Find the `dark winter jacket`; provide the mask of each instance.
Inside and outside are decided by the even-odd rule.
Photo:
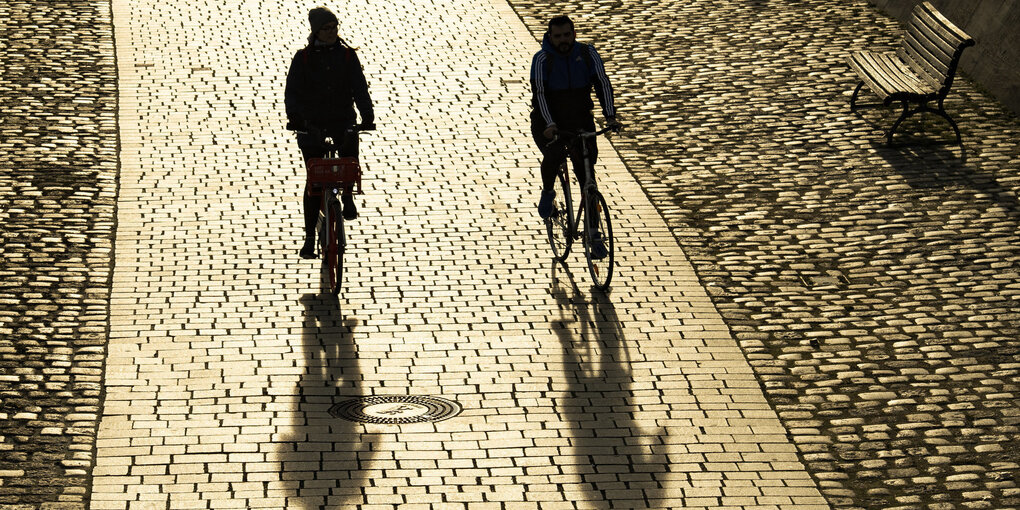
[[[354,108],[356,102],[363,123],[374,123],[374,112],[363,70],[355,50],[338,40],[336,44],[325,46],[311,45],[297,52],[292,61],[286,82],[285,103],[288,121],[297,126],[311,125],[323,129],[342,127],[358,123]]]
[[[533,94],[533,119],[547,126],[554,124],[565,128],[578,127],[590,121],[594,104],[590,96],[593,86],[605,117],[616,117],[612,88],[605,71],[602,59],[592,45],[576,42],[567,55],[557,52],[546,33],[542,43],[542,49],[534,55],[531,71],[531,82]]]

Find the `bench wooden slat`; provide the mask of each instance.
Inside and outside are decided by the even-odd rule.
[[[855,72],[867,85],[874,92],[883,100],[892,93],[884,82],[879,76],[881,72],[878,65],[875,61],[873,52],[854,52],[847,60],[851,67]]]
[[[865,52],[855,55],[856,70],[861,77],[876,94],[877,94],[884,100],[903,86],[898,85],[890,85],[889,80],[884,78],[883,75],[888,73],[886,72],[874,53]]]
[[[905,62],[911,66],[916,73],[939,85],[935,88],[941,87],[949,70],[950,62],[943,62],[941,50],[932,48],[909,32],[904,39],[900,53]]]
[[[951,41],[956,47],[969,42],[968,46],[974,43],[973,38],[949,20],[932,6],[927,0],[915,7],[915,11],[919,16],[932,21],[932,27],[939,27],[935,29],[942,31],[946,40]]]
[[[906,59],[915,69],[928,75],[932,80],[941,84],[940,88],[948,88],[951,82],[954,64],[963,48],[973,44],[973,39],[931,6],[930,2],[923,2],[914,8],[904,40]]]
[[[948,47],[937,34],[920,29],[913,23],[909,25],[903,41],[905,49],[918,52],[918,57],[922,59],[930,66],[936,69],[947,69],[951,63],[957,46]],[[943,75],[946,71],[939,71]]]
[[[869,74],[885,93],[886,97],[892,95],[899,91],[914,93],[918,92],[907,78],[907,73],[903,73],[899,66],[892,62],[888,55],[884,53],[875,53],[868,55],[868,60],[870,65]]]
[[[887,74],[891,78],[899,85],[898,91],[915,94],[919,96],[933,93],[935,89],[915,75],[911,73],[910,67],[895,53],[885,53],[880,56],[882,68]]]
[[[864,79],[870,88],[884,100],[896,94],[910,94],[920,96],[933,94],[937,88],[920,80],[912,73],[907,65],[895,53],[855,52],[848,60],[856,72]]]
[[[917,9],[914,16],[908,24],[908,33],[912,32],[916,35],[923,36],[926,44],[929,48],[941,50],[937,53],[944,56],[939,58],[947,63],[952,60],[954,54],[959,46],[964,40],[951,33],[942,26],[939,21],[932,18],[926,15],[924,9]]]

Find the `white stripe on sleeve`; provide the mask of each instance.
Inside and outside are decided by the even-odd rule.
[[[545,67],[545,62],[547,57],[544,51],[540,51],[535,56],[533,60],[531,76],[532,86],[539,111],[545,121],[547,126],[553,124],[553,120],[551,116],[545,96],[543,71]]]
[[[603,104],[603,110],[607,117],[615,117],[615,108],[613,94],[613,90],[605,70],[603,62],[593,45],[589,45],[589,50],[595,66],[596,77],[602,86],[603,92],[603,99],[606,104]]]

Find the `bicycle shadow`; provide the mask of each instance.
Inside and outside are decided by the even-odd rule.
[[[297,386],[292,408],[287,412],[293,419],[287,435],[277,442],[278,459],[281,469],[281,481],[288,489],[296,493],[296,498],[288,497],[288,507],[305,509],[340,508],[363,504],[363,487],[371,484],[369,474],[374,456],[371,447],[376,435],[365,433],[363,425],[334,417],[328,413],[329,407],[340,401],[361,396],[362,375],[354,334],[359,322],[356,318],[345,319],[336,315],[339,305],[337,297],[310,293],[302,296],[299,301],[304,308],[302,346],[306,368]]]
[[[665,475],[668,471],[668,460],[664,452],[665,427],[647,431],[635,418],[638,413],[631,362],[624,330],[613,303],[604,293],[594,292],[588,300],[582,294],[569,270],[564,267],[570,289],[562,288],[556,274],[558,263],[554,263],[552,270],[553,284],[550,292],[557,301],[560,315],[551,325],[563,348],[563,373],[567,380],[567,394],[555,403],[557,411],[566,423],[572,424],[572,453],[577,476],[584,487],[614,508],[632,508],[643,503],[648,508],[656,507],[665,495]],[[569,326],[577,323],[577,333]]]

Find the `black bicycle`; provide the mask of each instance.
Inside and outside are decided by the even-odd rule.
[[[582,239],[589,271],[595,287],[600,290],[607,290],[613,275],[614,259],[614,246],[609,208],[595,181],[587,144],[581,142],[620,128],[616,124],[595,132],[579,131],[559,131],[557,137],[547,145],[564,144],[568,149],[568,154],[578,149],[583,157],[586,185],[581,191],[581,200],[575,217],[571,196],[568,161],[564,161],[557,173],[557,193],[554,199],[552,212],[545,220],[549,242],[555,259],[564,263],[575,239]],[[579,230],[583,219],[585,224],[583,232]]]
[[[363,194],[361,179],[361,166],[357,157],[339,157],[339,145],[330,137],[325,137],[324,142],[327,152],[325,158],[310,158],[306,167],[306,192],[313,196],[318,195],[322,197],[316,228],[318,239],[319,255],[322,259],[321,276],[323,290],[337,297],[342,286],[343,270],[343,258],[347,245],[340,197],[342,193],[350,193]],[[347,130],[344,137],[356,137],[364,130],[359,124]]]

